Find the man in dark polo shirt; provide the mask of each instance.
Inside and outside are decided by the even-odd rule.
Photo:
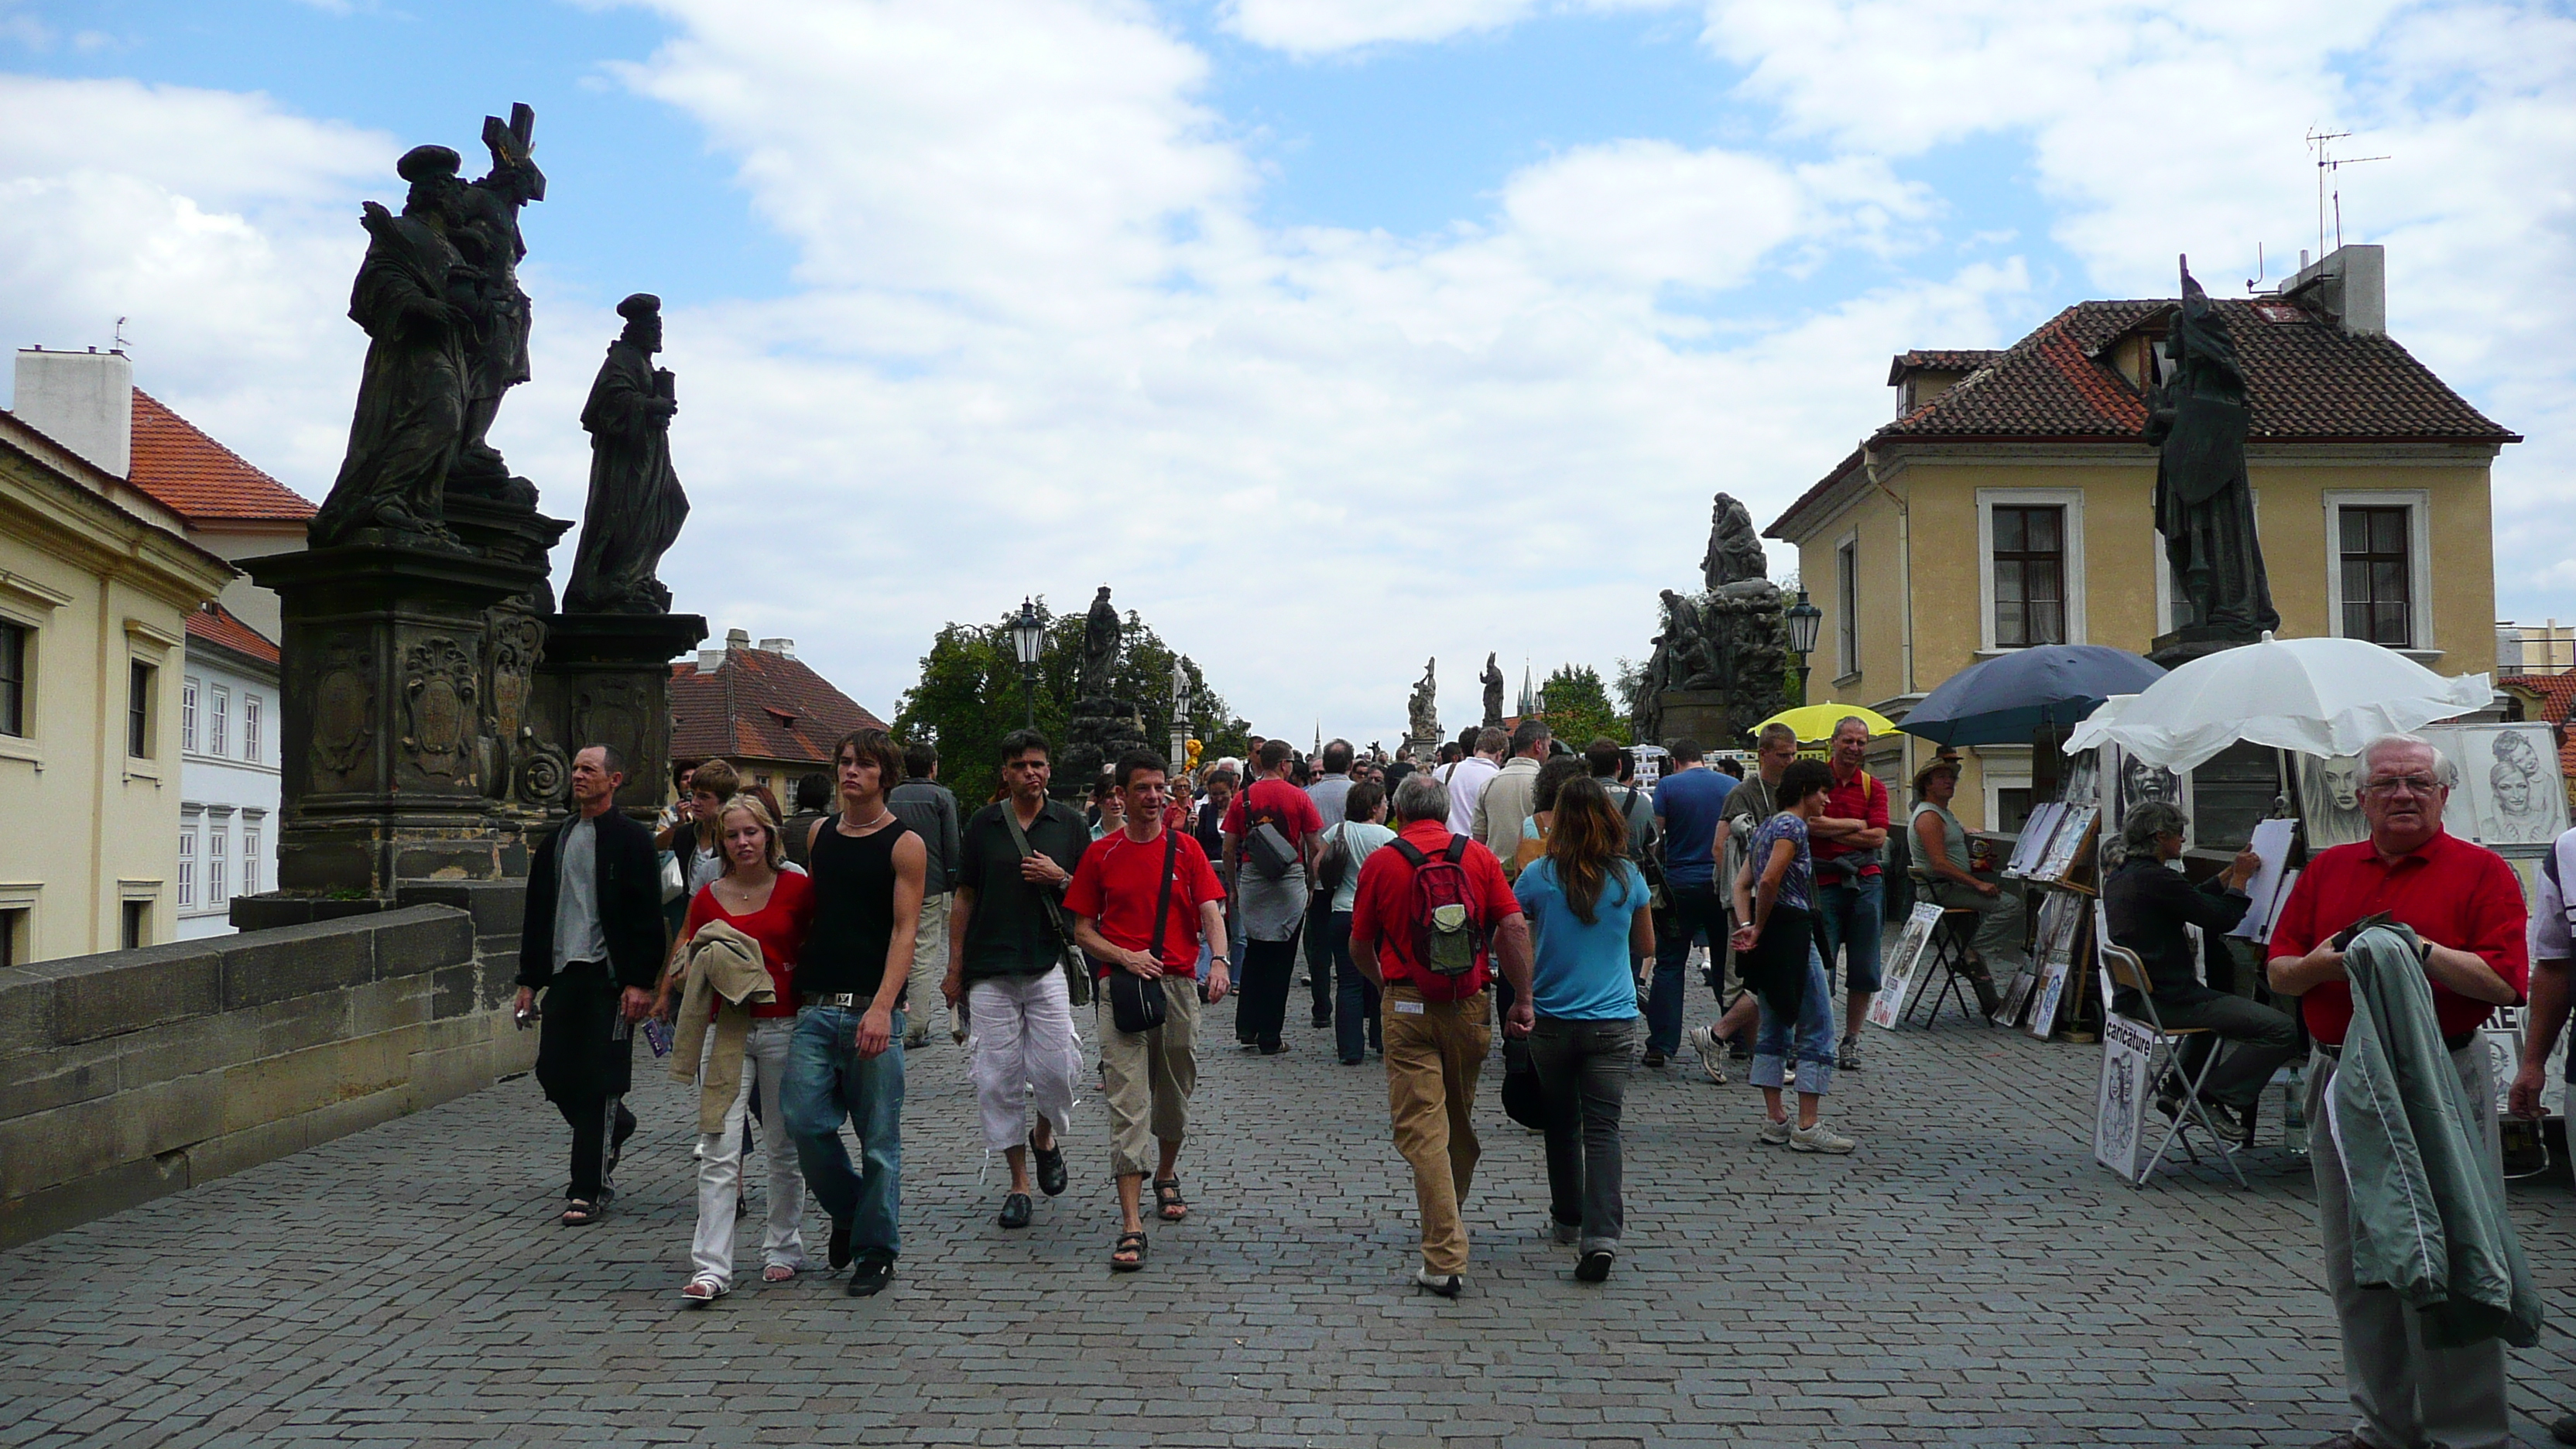
[[[2354,1008],[2336,935],[2357,920],[2383,911],[2413,929],[2428,947],[2424,966],[2436,1012],[2499,1201],[2502,1196],[2501,1163],[2487,1054],[2475,1031],[2496,1006],[2519,1003],[2528,983],[2526,912],[2517,878],[2500,856],[2444,832],[2441,821],[2455,774],[2450,762],[2418,736],[2396,735],[2375,740],[2363,753],[2366,841],[2335,847],[2312,858],[2285,904],[2270,943],[2268,973],[2274,992],[2300,996],[2300,1012],[2317,1047],[2308,1069],[2307,1120],[2319,1121]],[[2330,1449],[2406,1449],[2429,1443],[2456,1449],[2499,1449],[2510,1442],[2504,1344],[2493,1338],[2463,1349],[2426,1348],[2413,1311],[2395,1290],[2358,1286],[2352,1271],[2352,1221],[2344,1167],[2332,1132],[2318,1132],[2310,1142],[2327,1279],[2339,1322],[2356,1428],[2326,1441]]]
[[[1013,1179],[1000,1215],[1000,1226],[1017,1230],[1031,1222],[1033,1185],[1052,1197],[1066,1190],[1068,1173],[1057,1133],[1071,1113],[1081,1050],[1061,962],[1066,941],[1060,900],[1091,839],[1079,811],[1047,797],[1051,768],[1048,739],[1031,728],[1006,734],[999,753],[1006,798],[975,812],[963,829],[943,996],[972,1031],[972,1076],[988,1151],[1002,1151]],[[1037,1121],[1024,1131],[1025,1112],[1033,1105]],[[1032,1152],[1038,1167],[1034,1184],[1029,1170]]]

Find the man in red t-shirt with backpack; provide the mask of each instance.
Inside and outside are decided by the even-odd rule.
[[[1462,1292],[1469,1240],[1459,1213],[1481,1151],[1470,1119],[1479,1071],[1492,1046],[1488,984],[1496,964],[1517,993],[1506,1031],[1526,1036],[1534,1020],[1530,997],[1531,941],[1521,909],[1493,853],[1471,837],[1451,833],[1446,785],[1426,774],[1406,777],[1396,794],[1397,839],[1367,856],[1356,885],[1350,945],[1355,966],[1382,991],[1383,1048],[1394,1137],[1414,1176],[1423,1234],[1418,1286],[1452,1299]]]

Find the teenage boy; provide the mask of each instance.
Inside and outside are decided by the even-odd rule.
[[[847,1289],[852,1296],[875,1295],[889,1283],[899,1250],[900,1117],[903,1094],[903,1006],[925,889],[927,853],[922,841],[887,804],[887,794],[904,777],[902,754],[882,729],[861,729],[839,740],[834,753],[841,812],[814,825],[807,849],[816,915],[793,978],[800,1005],[782,1103],[808,1187],[832,1219],[827,1259],[834,1270],[858,1258]],[[845,1118],[853,1121],[862,1144],[863,1170],[854,1171],[839,1130]]]

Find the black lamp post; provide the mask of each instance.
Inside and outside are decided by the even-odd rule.
[[[1794,604],[1785,611],[1789,649],[1798,656],[1798,696],[1795,703],[1802,706],[1807,703],[1807,687],[1810,670],[1808,660],[1816,646],[1822,614],[1810,601],[1807,591],[1802,586]]]
[[[1044,625],[1035,612],[1031,601],[1025,595],[1022,610],[1008,627],[1022,673],[1028,727],[1034,729],[1034,677],[1044,646]]]

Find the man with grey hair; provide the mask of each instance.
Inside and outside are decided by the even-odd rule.
[[[2441,822],[2456,771],[2436,749],[2418,736],[2396,735],[2375,740],[2364,752],[2363,810],[2370,837],[2314,855],[2284,905],[2269,944],[2268,976],[2274,992],[2299,997],[2302,1017],[2317,1048],[2307,1069],[2307,1120],[2320,1120],[2354,1013],[2344,960],[2351,926],[2382,913],[2416,932],[2435,1013],[2480,1150],[2475,1163],[2499,1202],[2503,1194],[2494,1087],[2478,1030],[2496,1006],[2520,1004],[2530,976],[2525,905],[2514,871],[2494,852],[2446,833]],[[2335,1134],[2318,1133],[2310,1141],[2325,1273],[2340,1327],[2349,1394],[2359,1417],[2355,1427],[2326,1442],[2333,1449],[2387,1449],[2435,1443],[2458,1449],[2490,1449],[2510,1443],[2505,1345],[2493,1337],[2460,1349],[2428,1346],[2416,1311],[2392,1288],[2363,1286],[2355,1278],[2353,1197]]]
[[[2220,1128],[2242,1146],[2251,1142],[2255,1103],[2275,1070],[2296,1052],[2296,1026],[2285,1013],[2202,981],[2186,928],[2196,924],[2203,932],[2203,951],[2221,951],[2220,937],[2240,923],[2252,904],[2244,888],[2263,863],[2252,850],[2239,852],[2226,870],[2195,887],[2167,864],[2181,857],[2189,823],[2177,805],[2151,800],[2133,807],[2122,827],[2127,862],[2103,884],[2102,895],[2112,942],[2137,954],[2148,978],[2156,1016],[2168,1031],[2206,1032],[2186,1055],[2183,1071],[2196,1074],[2215,1040],[2234,1043],[2205,1080],[2201,1098]],[[2136,992],[2123,986],[2114,996],[2113,1010],[2138,1021],[2145,1019]],[[2180,1082],[2161,1082],[2159,1107],[2170,1116],[2181,1117]]]

